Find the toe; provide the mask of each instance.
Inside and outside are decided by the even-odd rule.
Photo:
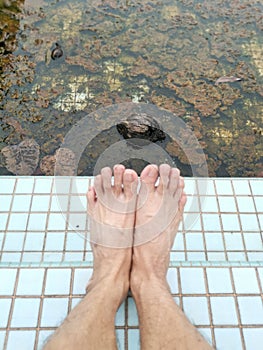
[[[160,177],[160,181],[158,187],[157,186],[157,190],[159,193],[163,193],[166,189],[167,191],[169,184],[169,177],[171,169],[171,167],[167,164],[161,164],[159,168]]]
[[[101,170],[102,184],[102,185],[104,192],[109,192],[111,190],[112,186],[111,180],[112,176],[112,171],[110,167],[106,167]]]
[[[187,197],[185,192],[183,190],[183,192],[179,201],[179,211],[182,213],[184,210],[185,205],[187,201]]]
[[[122,192],[123,176],[125,169],[126,168],[123,165],[119,164],[116,165],[115,165],[113,170],[114,172],[114,191],[116,195],[118,195]]]
[[[142,186],[146,186],[148,190],[152,192],[153,191],[155,190],[155,184],[158,178],[158,169],[157,165],[151,164],[149,165],[147,165],[143,170],[140,177]]]
[[[175,193],[178,187],[180,179],[180,173],[179,169],[176,168],[172,168],[170,172],[169,179],[169,183],[168,187],[172,194],[176,194]]]
[[[97,196],[98,197],[99,197],[104,193],[103,188],[102,177],[101,175],[97,175],[95,178],[94,182],[94,186],[95,192]]]
[[[88,212],[91,213],[89,212],[93,211],[96,201],[96,193],[94,187],[90,187],[86,195],[88,204]]]
[[[124,172],[123,177],[123,183],[124,193],[127,198],[131,198],[132,196],[136,197],[137,193],[138,176],[137,176],[136,172],[130,169],[126,169]]]

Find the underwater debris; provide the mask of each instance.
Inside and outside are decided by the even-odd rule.
[[[219,83],[223,83],[241,81],[242,79],[243,78],[239,78],[234,76],[223,76],[219,78],[215,81],[215,85],[218,85]]]
[[[55,43],[56,47],[52,50],[51,55],[51,57],[54,61],[55,60],[63,56],[63,51],[61,47],[58,43]]]

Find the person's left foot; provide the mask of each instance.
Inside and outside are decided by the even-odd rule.
[[[111,183],[112,176],[112,172],[110,168],[103,168],[100,175],[95,176],[94,187],[90,188],[87,194],[91,236],[90,239],[93,251],[94,267],[92,277],[87,286],[87,292],[99,284],[108,282],[118,284],[121,301],[126,295],[129,288],[129,277],[131,265],[131,258],[137,194],[138,177],[135,171],[126,168],[122,165],[116,165],[114,168],[114,184]]]

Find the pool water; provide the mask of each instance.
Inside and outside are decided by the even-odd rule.
[[[166,109],[184,121],[192,130],[205,154],[210,176],[259,177],[263,174],[262,160],[263,104],[262,98],[263,56],[262,18],[263,8],[262,2],[254,0],[223,1],[167,0],[160,1],[106,0],[77,1],[61,0],[22,0],[18,1],[0,0],[0,175],[54,175],[54,156],[70,129],[83,118],[103,107],[126,102],[150,104]],[[77,175],[92,175],[96,163],[102,152],[112,144],[123,139],[114,125],[109,129],[105,118],[105,131],[101,122],[99,131],[86,147],[78,164]],[[192,171],[185,153],[171,137],[167,136],[165,140],[157,141],[157,145],[165,150],[181,169],[184,176],[192,176]],[[140,172],[145,162],[138,159],[127,159],[125,164]],[[225,76],[239,78],[240,80],[216,83],[217,79]],[[25,158],[23,149],[31,150]],[[96,117],[91,121],[96,128]]]

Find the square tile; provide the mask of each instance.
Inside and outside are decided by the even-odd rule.
[[[218,212],[218,208],[217,199],[215,196],[211,196],[207,197],[200,197],[201,211],[204,212]]]
[[[50,196],[44,195],[40,195],[38,196],[34,195],[32,199],[31,211],[34,212],[47,212],[49,208]]]
[[[261,327],[259,328],[243,328],[244,339],[245,339],[246,350],[262,350],[263,338],[263,328]]]
[[[208,282],[208,288],[210,293],[233,293],[233,289],[232,287],[229,268],[207,268],[206,271]]]
[[[227,260],[231,262],[234,261],[242,262],[243,261],[247,261],[246,255],[245,252],[227,252],[227,256],[228,258]]]
[[[63,194],[68,194],[70,191],[71,178],[69,177],[60,177],[56,176],[54,179],[53,186],[52,190],[54,194],[58,195]]]
[[[230,232],[224,232],[223,234],[224,236],[226,248],[228,250],[244,250],[244,247],[241,233],[234,232],[236,233]]]
[[[17,269],[0,269],[0,281],[5,281],[1,283],[0,284],[0,295],[13,295],[14,287],[15,282],[17,273]]]
[[[221,232],[220,233],[214,232],[216,233],[210,232],[205,232],[205,236],[206,246],[207,250],[214,250],[219,251],[224,250],[223,240]]]
[[[78,263],[79,261],[83,261],[83,258],[84,252],[65,252],[64,257],[64,261],[67,262],[76,262]]]
[[[87,212],[87,200],[86,196],[77,196],[74,195],[70,196],[70,211],[73,212]]]
[[[24,252],[22,258],[22,262],[30,262],[28,263],[35,262],[41,262],[42,260],[42,253],[38,252],[40,253],[33,252],[35,253],[29,252],[31,253],[27,252]]]
[[[8,214],[6,214],[0,213],[0,231],[4,231],[6,228],[6,226],[8,218]]]
[[[64,213],[68,211],[69,201],[69,196],[67,195],[63,195],[59,196],[53,195],[51,199],[51,212],[62,212]]]
[[[233,297],[211,297],[210,299],[212,314],[213,324],[216,325],[236,325],[238,324],[238,320],[236,312],[235,302]]]
[[[115,316],[115,326],[124,326],[125,324],[125,301],[123,301],[118,310]]]
[[[200,293],[205,294],[206,292],[204,281],[204,273],[202,268],[181,268],[180,270],[181,284],[182,288],[182,292],[186,294],[195,294]]]
[[[237,297],[239,308],[241,320],[242,324],[245,325],[253,324],[253,325],[257,324],[262,326],[263,322],[262,323],[263,317],[263,311],[262,300],[260,296],[253,296],[255,297],[247,296],[239,296],[241,297]]]
[[[7,346],[5,350],[15,350],[13,349],[26,350],[33,349],[34,347],[35,337],[35,333],[37,332],[30,330],[18,330],[14,331],[10,330],[9,333]]]
[[[89,268],[81,269],[76,268],[74,271],[74,277],[73,290],[73,294],[86,294],[86,293],[85,289],[92,275],[93,269]]]
[[[226,260],[225,255],[223,252],[208,252],[207,255],[208,257],[208,261],[224,261]]]
[[[238,206],[239,213],[240,212],[255,212],[255,208],[253,199],[252,197],[244,196],[237,196],[236,198]]]
[[[15,191],[16,194],[20,193],[24,193],[31,194],[33,189],[34,182],[34,178],[32,177],[27,178],[25,177],[19,177],[17,180]]]
[[[48,230],[63,230],[63,232],[66,228],[67,216],[60,213],[52,213],[49,215],[48,222]]]
[[[216,348],[219,349],[226,350],[243,349],[242,345],[240,332],[238,328],[216,328],[214,329],[216,344]]]
[[[185,255],[185,253],[183,252],[171,252],[170,255],[170,260],[173,261],[184,261],[186,260]]]
[[[233,189],[232,191],[231,181],[229,180],[222,179],[217,179],[215,180],[216,190],[218,195],[233,195]]]
[[[87,193],[89,187],[89,183],[90,183],[89,179],[85,177],[74,177],[72,180],[72,193],[85,194]]]
[[[76,214],[70,213],[69,218],[68,224],[68,228],[71,230],[75,230],[79,231],[80,230],[84,230],[86,229],[87,221],[87,217],[86,213],[80,213]]]
[[[7,211],[7,213],[10,209],[11,203],[13,197],[10,195],[0,195],[0,212],[4,212]],[[1,185],[1,181],[0,183]]]
[[[187,250],[204,250],[203,240],[203,236],[202,233],[188,233],[188,231],[185,235],[186,243]]]
[[[221,212],[237,212],[236,202],[235,201],[234,197],[227,196],[223,197],[224,196],[220,196],[218,197],[219,207]]]
[[[9,251],[21,251],[23,247],[24,240],[25,234],[24,232],[7,232],[6,235],[4,246],[4,250]]]
[[[259,227],[257,219],[257,216],[254,214],[240,214],[241,224],[243,232],[244,231],[259,231]]]
[[[167,276],[166,276],[169,286],[170,286],[170,290],[172,294],[177,294],[179,292],[178,287],[178,282],[177,269],[175,268],[169,268],[167,272]]]
[[[45,251],[53,251],[60,250],[62,251],[64,247],[65,233],[63,232],[49,232],[46,234],[45,247]]]
[[[62,257],[63,257],[62,253],[54,252],[47,252],[49,253],[44,253],[43,261],[44,260],[46,262],[60,262],[62,261]]]
[[[238,294],[251,293],[259,293],[259,287],[258,285],[256,273],[254,268],[233,268],[232,270],[235,287]]]
[[[128,326],[138,326],[139,324],[138,315],[136,305],[133,298],[129,297],[128,300]]]
[[[62,268],[56,269],[57,268],[52,268],[47,270],[46,283],[45,288],[45,292],[44,290],[45,295],[54,295],[69,294],[70,283],[71,273],[71,269]]]
[[[260,233],[254,232],[252,233],[245,233],[243,234],[245,242],[246,248],[248,250],[263,250],[263,242]]]
[[[28,218],[28,214],[26,213],[11,213],[8,226],[8,230],[13,231],[11,230],[22,231],[26,229],[26,227]]]
[[[10,298],[6,299],[0,299],[0,311],[1,309],[0,318],[0,328],[6,328],[7,326],[9,315],[11,304],[12,299]]]
[[[14,306],[11,323],[11,327],[35,327],[37,326],[37,322],[40,302],[40,298],[19,298],[17,297],[14,302]]]
[[[207,231],[221,231],[221,227],[219,219],[219,215],[217,214],[204,214],[202,215],[203,219],[204,230]]]
[[[249,185],[249,181],[247,180],[237,179],[233,179],[232,181],[234,189],[236,195],[251,195],[251,193]]]
[[[14,190],[15,184],[15,178],[1,178],[0,181],[0,194],[12,194]]]
[[[138,329],[129,329],[128,332],[128,350],[139,350],[141,349],[140,344],[140,334]]]
[[[17,285],[16,295],[41,295],[42,293],[42,284],[43,286],[44,271],[46,270],[37,268],[36,269],[30,268],[32,269],[20,269],[18,281],[18,287]]]
[[[21,259],[21,253],[15,252],[11,253],[7,252],[3,252],[2,255],[1,260],[2,262],[15,263],[19,263]]]
[[[210,178],[206,179],[202,179],[198,178],[197,181],[198,191],[200,196],[215,195],[215,190],[214,181],[211,179]]]
[[[197,196],[188,196],[184,211],[187,212],[195,212],[199,213],[200,211],[199,200]]]
[[[44,231],[46,227],[46,223],[47,215],[46,213],[40,213],[42,214],[36,213],[31,213],[29,216],[28,228],[26,228],[30,231],[31,230],[40,231]]]
[[[41,251],[43,248],[44,239],[45,233],[43,232],[27,232],[25,242],[24,251],[30,251],[37,250]]]
[[[68,311],[68,298],[45,298],[43,301],[43,305],[41,321],[41,327],[57,327],[63,322],[67,315]]]
[[[248,256],[248,260],[251,261],[255,261],[260,262],[258,261],[263,261],[263,252],[256,252],[252,253],[248,252],[247,254]]]
[[[71,233],[67,233],[66,240],[66,249],[72,251],[76,251],[85,249],[84,248],[85,241],[84,237],[76,232],[69,232]]]
[[[208,308],[207,299],[206,297],[183,297],[183,309],[190,321],[195,325],[208,325],[210,324]]]
[[[12,211],[15,212],[28,212],[30,207],[31,199],[31,195],[17,195],[13,197],[15,198],[14,199],[12,205]]]
[[[185,213],[184,216],[184,225],[185,231],[202,231],[201,221],[200,218],[200,214],[198,213]]]
[[[225,231],[239,231],[240,233],[240,226],[238,218],[238,215],[232,214],[221,214],[221,218],[224,232]]]
[[[253,195],[258,195],[262,196],[263,194],[263,180],[261,179],[250,179],[250,184],[252,191]]]
[[[206,261],[206,256],[204,252],[187,252],[187,260],[190,261]]]
[[[255,204],[257,212],[263,212],[263,197],[254,197]]]
[[[42,177],[40,178],[36,178],[35,180],[34,193],[45,193],[49,194],[51,193],[53,178],[46,177]]]

